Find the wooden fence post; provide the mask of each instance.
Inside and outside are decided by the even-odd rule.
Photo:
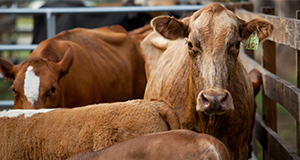
[[[264,90],[262,90],[263,96],[263,119],[264,123],[274,131],[277,132],[277,117],[276,102],[271,99],[264,94]],[[274,74],[276,74],[276,43],[272,41],[268,40],[266,40],[263,44],[263,45],[262,66],[269,71]],[[273,8],[267,7],[269,8],[262,8],[262,13],[271,15],[275,15],[275,8],[271,7]],[[266,151],[264,150],[263,158],[266,160],[272,159]]]
[[[300,88],[300,51],[298,50],[296,50],[296,55],[297,59],[296,57],[297,63],[296,61],[297,69],[296,67],[297,75],[297,87]],[[297,155],[300,156],[300,126],[299,122],[296,121],[297,130],[296,134],[298,135],[296,135],[297,139],[296,144],[297,142]],[[296,12],[296,19],[300,19],[300,10],[299,10],[297,11]]]

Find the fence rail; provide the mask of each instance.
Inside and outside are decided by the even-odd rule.
[[[37,44],[27,45],[18,45],[10,44],[6,44],[4,45],[0,45],[0,51],[13,51],[28,50],[34,50],[37,46]]]
[[[151,6],[153,7],[147,6],[133,6],[111,7],[79,7],[57,8],[42,8],[36,9],[18,8],[0,9],[0,14],[12,14],[27,15],[40,14],[44,14],[46,15],[47,23],[47,38],[50,38],[54,36],[56,32],[55,31],[55,18],[56,14],[70,14],[81,13],[85,14],[92,13],[109,13],[116,12],[120,13],[129,12],[151,12],[172,11],[194,11],[202,8],[205,5],[178,5],[176,6]]]

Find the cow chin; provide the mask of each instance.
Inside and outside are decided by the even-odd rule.
[[[212,89],[208,89],[201,91],[198,95],[197,100],[196,111],[198,112],[202,112],[208,115],[221,115],[227,112],[234,110],[234,107],[232,97],[230,93],[226,90],[220,89],[216,89],[210,88]]]

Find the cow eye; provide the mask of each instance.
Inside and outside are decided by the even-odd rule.
[[[189,50],[192,50],[193,48],[193,44],[190,42],[188,42],[188,46]]]
[[[18,93],[16,92],[15,88],[10,89],[13,91],[13,95],[16,97],[18,97]]]
[[[237,49],[241,48],[240,47],[240,41],[237,41],[236,46]]]
[[[15,89],[16,88],[12,88],[13,94],[17,94],[17,93]]]
[[[52,92],[50,93],[55,93],[56,89],[55,87],[51,87],[50,91]]]

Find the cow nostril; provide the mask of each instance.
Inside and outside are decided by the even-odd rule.
[[[205,96],[203,93],[201,96],[201,98],[203,102],[206,106],[209,105],[210,102],[209,101]]]
[[[225,106],[228,98],[228,94],[226,93],[224,96],[223,98],[222,96],[221,103],[224,107]]]

